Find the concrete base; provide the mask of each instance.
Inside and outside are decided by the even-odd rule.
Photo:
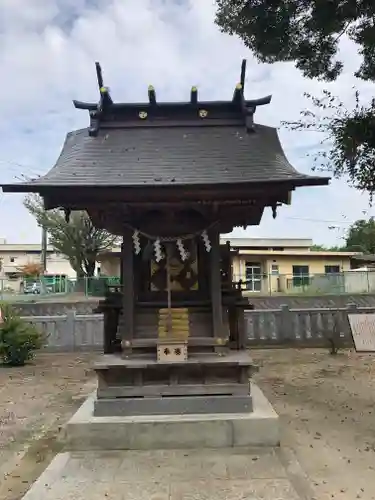
[[[278,446],[280,442],[280,429],[278,416],[260,389],[252,382],[251,387],[253,406],[253,411],[246,413],[187,415],[150,415],[127,417],[100,417],[94,416],[94,407],[96,399],[95,393],[88,398],[66,425],[63,441],[67,450],[127,450],[224,448],[246,446]]]
[[[174,415],[180,416],[189,414],[191,415],[204,414],[229,413],[247,413],[252,411],[252,398],[250,394],[246,396],[227,396],[219,395],[167,397],[127,398],[95,399],[94,404],[94,417],[124,416],[163,415],[161,416]]]
[[[23,500],[188,500],[261,500],[304,500],[316,498],[311,488],[309,479],[303,471],[291,450],[267,448],[221,448],[223,449],[187,450],[115,451],[97,451],[67,452],[58,454],[24,497]]]

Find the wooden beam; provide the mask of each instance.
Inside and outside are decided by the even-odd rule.
[[[122,241],[121,245],[120,260],[120,285],[124,286],[124,267],[122,264],[124,260],[124,246]]]
[[[193,86],[191,89],[190,98],[190,103],[196,105],[198,102],[198,92],[197,87]]]
[[[102,72],[101,66],[99,62],[95,62],[96,71],[98,84],[99,90],[104,86]]]
[[[76,109],[80,109],[84,110],[93,111],[97,109],[97,103],[89,103],[81,101],[75,100],[73,100],[73,104]]]
[[[235,103],[240,104],[243,100],[243,88],[241,84],[242,83],[238,83],[235,88],[232,100]]]
[[[97,81],[101,98],[101,101],[102,107],[108,106],[112,104],[113,104],[113,102],[110,96],[108,87],[105,87],[102,73],[102,69],[100,64],[99,62],[95,62],[96,71],[97,77]]]
[[[97,136],[99,131],[100,125],[100,112],[97,110],[90,111],[89,116],[90,114],[90,117],[89,136]]]
[[[189,115],[181,118],[165,119],[160,119],[160,117],[156,116],[154,121],[139,120],[140,119],[134,120],[132,117],[126,120],[104,121],[101,124],[101,129],[121,128],[125,129],[130,128],[132,129],[146,127],[160,128],[181,127],[190,127],[192,124],[196,127],[225,126],[241,126],[241,115],[230,118],[210,118],[208,117],[198,122],[196,120],[196,116]],[[149,108],[142,104],[139,111],[149,110]],[[195,105],[189,104],[192,108]]]
[[[254,107],[264,105],[266,105],[270,103],[272,99],[272,95],[268,95],[259,99],[245,100],[246,105],[249,106]]]
[[[144,199],[146,208],[151,203],[168,201],[172,203],[181,201],[209,205],[216,201],[221,205],[243,204],[256,206],[260,205],[267,206],[276,200],[284,203],[288,201],[289,191],[293,191],[295,181],[286,180],[282,182],[240,183],[222,186],[215,185],[199,186],[192,185],[186,186],[174,186],[172,191],[169,186],[141,186],[136,188],[116,186],[35,186],[31,185],[22,190],[19,185],[15,185],[15,190],[3,190],[7,192],[38,192],[45,200],[46,210],[65,206],[72,209],[80,210],[89,207],[96,208],[98,203],[108,207],[108,203],[123,203],[126,199],[126,206],[134,203],[141,208],[140,200]],[[324,185],[322,181],[326,180],[325,185],[329,182],[328,178],[313,178],[309,184],[305,179],[306,185]]]
[[[241,68],[240,83],[242,87],[243,93],[244,91],[245,86],[246,70],[246,63],[247,63],[246,59],[243,59],[242,61]]]
[[[210,289],[212,308],[212,318],[213,334],[214,338],[222,338],[227,336],[223,331],[222,290],[221,284],[220,263],[220,235],[217,227],[214,227],[209,231],[209,235],[211,247],[210,254]]]
[[[154,87],[151,84],[148,88],[148,96],[150,104],[154,106],[157,104],[156,97],[156,95]]]
[[[108,87],[103,87],[100,89],[100,93],[101,97],[100,99],[101,109],[105,110],[104,109],[112,105],[113,103],[111,96],[110,96]]]
[[[139,107],[145,105],[145,103],[113,103],[113,110],[120,111],[139,110]],[[210,113],[214,113],[218,110],[221,111],[223,104],[221,101],[201,101],[200,104],[202,108],[207,109]],[[97,109],[97,103],[93,102],[85,102],[77,100],[73,100],[73,103],[76,109],[88,110],[89,111]],[[271,102],[272,96],[268,95],[259,99],[246,100],[246,104],[256,106],[268,104]],[[158,105],[166,110],[173,109],[186,109],[186,103],[163,102]],[[228,105],[233,101],[228,101]]]
[[[254,132],[254,115],[256,108],[256,106],[250,106],[245,100],[243,94],[242,94],[239,99],[240,100],[241,110],[243,116],[245,120],[245,125],[247,133],[248,132]]]
[[[134,306],[135,302],[134,295],[134,272],[133,268],[134,264],[134,259],[132,233],[131,229],[125,228],[123,235],[123,240],[121,256],[122,276],[123,283],[122,292],[122,316],[119,321],[119,333],[121,337],[121,344],[123,353],[125,356],[131,353],[131,341],[134,335],[134,316],[135,310]]]

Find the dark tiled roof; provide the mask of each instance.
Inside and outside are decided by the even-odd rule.
[[[198,127],[162,127],[111,129],[101,129],[97,137],[90,137],[87,129],[77,130],[68,134],[61,153],[54,167],[45,176],[26,184],[30,186],[119,186],[178,185],[250,183],[277,181],[290,181],[296,185],[320,185],[328,183],[328,179],[308,176],[298,173],[290,164],[284,154],[275,128],[257,125],[255,133],[247,133],[242,125]],[[15,191],[9,186],[4,186],[4,191]]]

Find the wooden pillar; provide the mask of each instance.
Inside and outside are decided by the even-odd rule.
[[[218,229],[214,228],[209,232],[210,244],[211,242],[210,261],[210,290],[212,309],[212,314],[213,336],[217,338],[224,338],[222,299],[221,277],[220,270],[220,242]]]
[[[123,263],[125,259],[124,258],[124,244],[123,241],[121,245],[120,262],[120,285],[123,285]]]
[[[124,355],[131,353],[131,343],[134,333],[134,315],[135,311],[134,296],[134,254],[133,249],[132,230],[126,229],[123,236],[123,240],[121,256],[121,267],[122,289],[122,316],[120,320],[120,326],[121,344]]]

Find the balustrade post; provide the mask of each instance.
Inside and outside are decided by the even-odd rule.
[[[280,307],[280,319],[281,317],[280,326],[280,333],[281,337],[280,340],[283,341],[288,341],[292,340],[291,330],[292,328],[292,315],[288,305],[283,303]]]

